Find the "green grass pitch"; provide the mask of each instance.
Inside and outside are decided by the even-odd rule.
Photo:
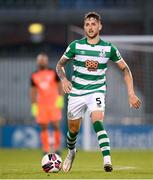
[[[113,168],[114,168],[113,172],[104,172],[103,168],[101,155],[100,152],[86,152],[78,150],[72,169],[69,173],[64,173],[62,170],[58,173],[46,174],[41,168],[41,163],[42,154],[40,150],[22,149],[0,149],[0,179],[41,179],[153,179],[153,150],[113,150],[112,153]],[[66,155],[66,151],[63,151],[62,158],[63,160]]]

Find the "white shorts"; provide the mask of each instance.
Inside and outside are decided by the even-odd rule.
[[[90,113],[94,111],[99,110],[104,112],[105,108],[105,94],[101,93],[94,93],[90,94],[82,96],[69,96],[68,99],[68,114],[67,112],[68,119],[72,119],[70,120],[77,119],[83,117],[86,110],[90,111],[88,112]]]

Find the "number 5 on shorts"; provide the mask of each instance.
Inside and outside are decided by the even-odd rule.
[[[97,99],[96,97],[97,105],[101,105],[102,102],[101,101],[99,96]]]

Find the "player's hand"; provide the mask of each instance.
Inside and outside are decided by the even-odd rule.
[[[129,95],[129,101],[130,107],[132,107],[136,109],[137,109],[141,106],[141,102],[139,98],[134,94],[130,94],[132,95]]]
[[[32,103],[31,108],[31,112],[32,116],[36,117],[38,114],[38,107],[36,103]]]
[[[62,85],[63,89],[64,92],[69,94],[72,88],[72,85],[70,81],[68,81],[65,77],[62,81]]]
[[[61,95],[60,94],[57,98],[56,103],[56,107],[62,109],[64,106],[64,97]]]

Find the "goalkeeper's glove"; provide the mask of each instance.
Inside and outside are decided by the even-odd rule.
[[[64,106],[64,97],[61,95],[60,94],[57,98],[56,103],[56,107],[62,109]]]
[[[31,108],[31,112],[32,116],[36,117],[38,114],[38,107],[36,103],[32,103]]]

